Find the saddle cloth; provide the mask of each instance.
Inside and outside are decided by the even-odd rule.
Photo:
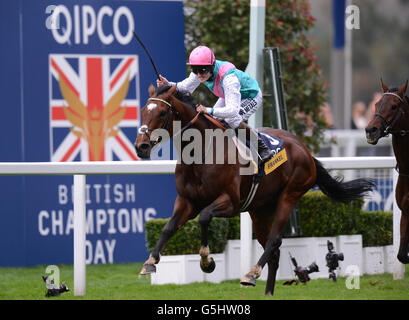
[[[255,160],[258,155],[256,150],[253,152],[249,152],[249,148],[251,150],[249,141],[246,142],[246,146],[239,140],[234,136],[234,140],[239,151],[240,155],[243,159],[251,161],[251,162],[254,167],[254,172],[252,185],[250,190],[240,210],[241,212],[246,211],[255,196],[258,189],[259,184],[262,177],[267,175],[272,172],[280,166],[287,161],[287,156],[285,148],[283,146],[284,142],[283,140],[268,134],[262,132],[258,132],[259,136],[264,142],[269,149],[273,151],[274,156],[262,166],[258,160],[258,168],[255,164]],[[248,157],[250,153],[251,157]]]
[[[260,161],[255,161],[257,160],[258,156],[257,150],[251,150],[250,143],[247,139],[246,146],[240,141],[235,137],[234,141],[241,157],[246,160],[254,162],[251,164],[255,167],[254,170],[254,174],[259,178],[269,174],[279,167],[279,166],[287,161],[287,156],[285,148],[283,148],[284,141],[283,140],[269,134],[262,132],[258,132],[259,137],[263,140],[267,147],[273,152],[274,156],[268,161],[263,165],[262,165]],[[255,162],[259,163],[257,168],[255,165]]]

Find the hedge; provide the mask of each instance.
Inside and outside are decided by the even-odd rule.
[[[393,212],[389,211],[389,212],[378,211],[374,212],[362,211],[360,215],[361,221],[361,233],[363,237],[363,247],[374,246],[382,246],[389,245],[393,243]]]
[[[348,205],[334,201],[323,195],[322,191],[311,191],[302,197],[298,206],[302,229],[302,236],[307,237],[329,236],[358,234],[360,230],[360,212],[363,204],[363,200],[356,200]]]
[[[302,197],[298,207],[301,223],[302,237],[328,237],[342,235],[362,234],[364,247],[389,245],[393,243],[392,231],[393,227],[393,213],[380,211],[370,212],[361,210],[364,200],[357,200],[348,205],[336,202],[323,195],[321,191],[311,191]],[[201,239],[200,226],[196,218],[186,223],[169,241],[163,253],[164,255],[195,254],[199,252]],[[230,219],[216,218],[212,219],[209,229],[209,246],[212,253],[223,253],[228,239],[240,239],[240,220],[238,216]],[[145,223],[148,250],[152,251],[164,226],[169,219],[152,219]]]
[[[195,254],[198,254],[201,246],[201,231],[197,218],[189,221],[183,226],[171,237],[166,246],[163,255]],[[229,228],[229,219],[217,218],[213,218],[209,226],[208,235],[208,241],[210,249],[212,253],[223,253],[228,239],[228,232],[226,232]],[[153,250],[160,236],[162,230],[169,219],[153,219],[145,222],[146,236],[146,246],[150,252]]]
[[[363,242],[363,247],[374,246],[382,246],[392,244],[393,240],[392,232],[393,228],[393,213],[381,211],[362,211],[363,200],[357,200],[348,205],[336,202],[323,195],[321,191],[313,191],[306,194],[301,200],[299,204],[299,208],[303,237],[316,237],[345,235],[362,234]]]

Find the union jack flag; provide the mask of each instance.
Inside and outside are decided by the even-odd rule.
[[[51,161],[85,161],[138,160],[132,143],[128,138],[134,139],[136,135],[136,127],[140,127],[140,106],[138,57],[134,55],[92,55],[50,54],[49,59],[49,91],[50,113],[50,155]]]

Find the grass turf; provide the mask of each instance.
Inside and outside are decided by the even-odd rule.
[[[71,290],[57,297],[45,298],[46,288],[41,276],[46,275],[44,266],[17,268],[0,268],[0,300],[39,300],[43,299],[62,300],[196,300],[332,300],[404,300],[409,298],[409,269],[406,267],[405,278],[401,280],[393,280],[392,274],[366,275],[360,277],[360,289],[346,289],[346,278],[340,277],[336,283],[328,279],[311,280],[305,285],[300,284],[288,286],[284,286],[282,281],[277,281],[274,297],[268,297],[264,295],[265,281],[257,281],[256,287],[246,288],[241,288],[238,280],[224,281],[218,284],[210,283],[196,283],[185,285],[151,285],[149,278],[137,276],[143,264],[137,263],[126,264],[88,265],[86,277],[86,295],[82,297],[73,295],[73,265],[59,265],[60,273],[60,281],[66,281],[67,285]]]

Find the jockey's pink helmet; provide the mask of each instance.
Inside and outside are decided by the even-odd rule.
[[[197,46],[191,53],[189,57],[189,61],[186,65],[214,65],[216,59],[211,49],[205,46]]]

